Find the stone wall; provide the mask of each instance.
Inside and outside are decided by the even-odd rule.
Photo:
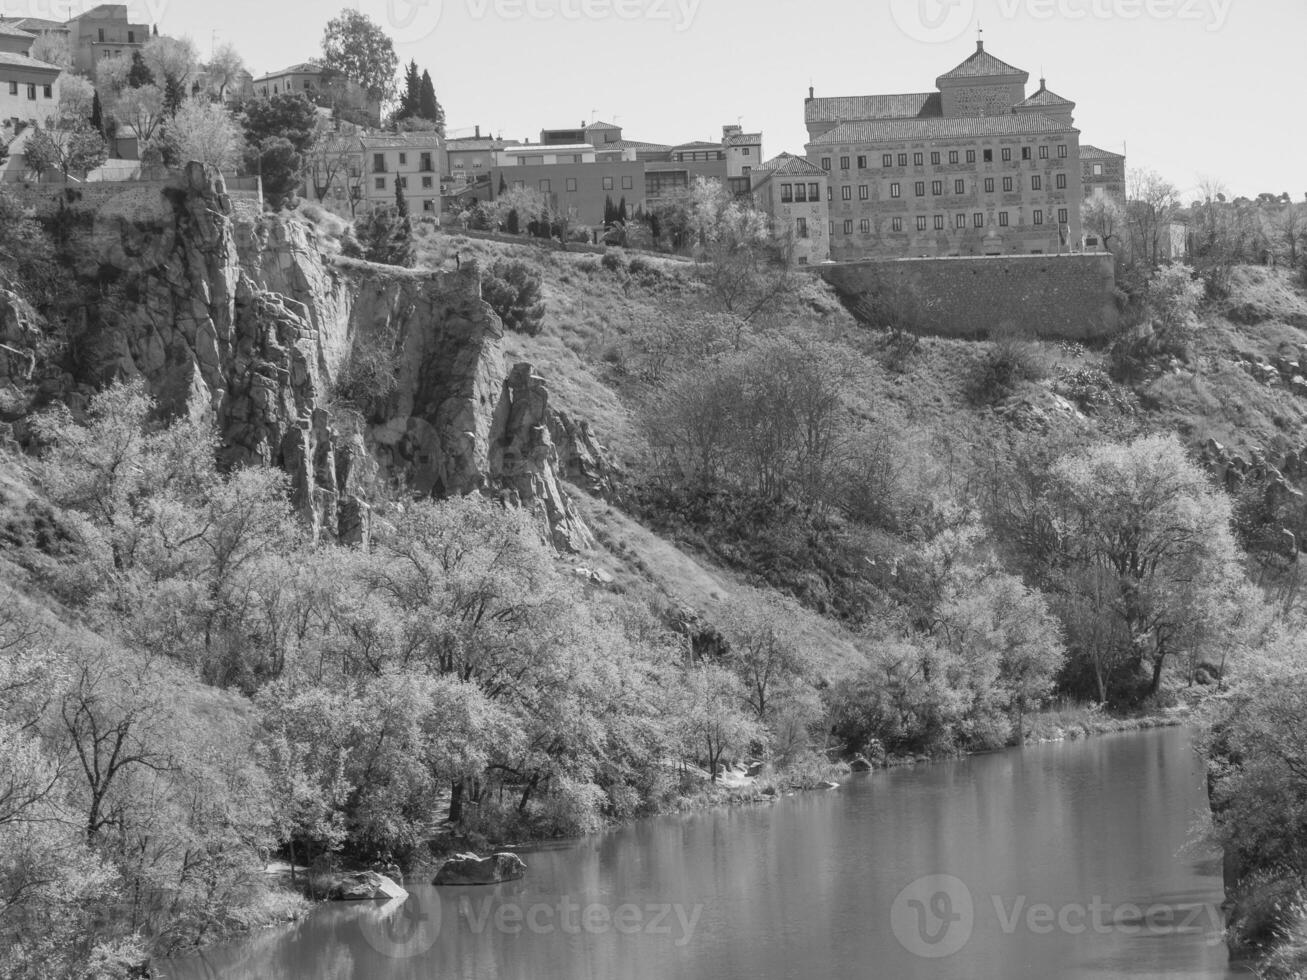
[[[29,209],[39,217],[49,216],[64,206],[95,213],[110,205],[119,210],[138,202],[150,213],[165,189],[177,186],[178,176],[173,176],[165,179],[148,180],[71,182],[55,181],[25,181],[5,184],[5,189],[14,196],[25,209]],[[257,177],[251,178],[227,178],[226,193],[228,198],[252,209],[260,209],[262,200]]]
[[[1118,326],[1113,258],[1107,254],[938,258],[840,263],[819,267],[819,273],[855,311],[892,311],[922,332],[955,337],[982,337],[1011,330],[1044,337],[1083,340],[1109,336]]]

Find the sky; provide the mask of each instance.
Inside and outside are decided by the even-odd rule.
[[[1078,103],[1075,118],[1083,142],[1120,152],[1125,146],[1131,167],[1154,169],[1176,184],[1188,200],[1204,177],[1216,177],[1235,194],[1288,193],[1297,200],[1307,195],[1307,57],[1307,0],[248,0],[131,0],[132,13],[168,34],[190,36],[206,56],[213,42],[233,42],[256,75],[317,56],[324,24],[346,5],[362,9],[393,36],[399,56],[430,71],[452,135],[470,134],[474,126],[518,140],[597,119],[620,124],[626,137],[667,144],[718,138],[725,123],[764,133],[764,153],[804,152],[803,102],[810,84],[819,96],[932,91],[935,78],[972,54],[981,27],[988,52],[1030,72],[1032,93],[1043,71],[1052,90]],[[4,15],[59,17],[94,4],[95,0],[0,0]]]

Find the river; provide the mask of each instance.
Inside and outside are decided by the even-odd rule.
[[[436,888],[410,881],[411,896],[402,906],[325,906],[300,923],[163,965],[175,980],[415,980],[429,978],[496,980],[816,980],[858,978],[957,980],[1223,979],[1234,976],[1222,938],[1220,859],[1197,840],[1208,818],[1202,766],[1187,729],[1169,729],[1039,746],[911,769],[855,776],[837,790],[796,795],[775,803],[651,819],[575,843],[523,851],[529,870],[526,880],[492,888]]]

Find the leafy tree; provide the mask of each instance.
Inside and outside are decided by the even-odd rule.
[[[741,708],[744,698],[743,686],[736,674],[721,666],[704,665],[689,671],[685,679],[685,694],[683,740],[682,750],[689,758],[702,760],[709,773],[712,782],[717,782],[722,763],[733,755],[744,752],[761,734],[761,728]]]
[[[1133,170],[1128,177],[1127,224],[1130,236],[1132,262],[1144,262],[1149,268],[1156,268],[1166,258],[1164,242],[1179,208],[1180,203],[1178,189],[1156,172],[1147,170]]]
[[[84,122],[75,128],[65,129],[38,128],[25,143],[25,158],[28,168],[39,175],[54,170],[67,177],[71,175],[80,177],[104,163],[108,156],[107,144],[102,136]]]
[[[36,37],[28,53],[33,59],[58,66],[67,70],[72,68],[73,64],[67,38],[54,32],[43,32]],[[62,80],[63,84],[67,82],[70,76],[66,74]]]
[[[1113,251],[1113,242],[1119,239],[1126,230],[1126,211],[1118,200],[1110,195],[1100,194],[1086,199],[1081,206],[1082,223],[1086,233],[1097,236],[1105,250]]]
[[[355,236],[367,260],[372,262],[407,267],[413,263],[413,245],[410,219],[407,214],[407,205],[405,201],[403,214],[398,205],[386,206],[378,205],[356,220],[354,226]],[[397,187],[397,202],[402,198],[402,190]]]
[[[245,148],[243,131],[222,104],[200,99],[188,99],[181,104],[175,116],[167,125],[166,136],[172,157],[182,164],[191,161],[198,161],[225,171],[233,171],[242,160]]]
[[[277,207],[293,198],[299,186],[308,156],[318,135],[317,113],[312,104],[297,94],[279,94],[269,98],[252,99],[244,105],[241,119],[246,145],[245,155],[247,171],[261,174],[266,198],[272,206]]]
[[[216,49],[206,68],[206,73],[211,92],[218,101],[225,101],[227,94],[243,77],[246,71],[245,65],[241,56],[233,44],[225,42]]]
[[[336,71],[365,89],[373,99],[383,101],[390,97],[395,87],[395,76],[399,61],[394,49],[393,42],[377,24],[360,11],[347,8],[327,23],[322,40],[323,65],[326,69]]]
[[[148,83],[157,84],[166,91],[171,86],[184,98],[189,91],[191,83],[201,67],[197,50],[193,42],[187,38],[154,36],[140,50],[142,60],[147,67],[150,78]]]
[[[336,190],[344,191],[353,214],[359,202],[361,188],[350,176],[350,167],[359,148],[358,137],[322,119],[318,125],[317,134],[306,156],[306,172],[308,185],[317,201],[322,202]],[[361,175],[356,180],[361,180]]]
[[[136,49],[131,56],[129,70],[126,77],[126,83],[128,87],[136,89],[157,84],[156,76],[145,60],[140,49]]]
[[[482,296],[501,319],[507,329],[531,335],[538,334],[542,328],[545,315],[545,304],[542,297],[540,277],[521,261],[500,259],[484,272],[482,278]]]
[[[113,105],[112,114],[119,123],[131,126],[142,144],[150,142],[165,117],[164,92],[152,83],[128,88],[121,93]]]

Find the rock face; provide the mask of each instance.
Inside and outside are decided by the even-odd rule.
[[[82,271],[118,300],[88,309],[88,329],[95,332],[97,354],[84,380],[143,377],[164,410],[172,414],[204,414],[216,422],[230,465],[279,465],[291,475],[293,503],[317,534],[347,543],[366,542],[371,524],[367,497],[378,484],[401,485],[437,497],[481,491],[538,511],[557,547],[576,550],[590,543],[590,534],[557,482],[561,471],[598,490],[605,486],[606,471],[589,428],[550,409],[546,384],[524,364],[505,375],[501,321],[481,298],[479,273],[473,265],[457,273],[427,273],[341,259],[327,253],[312,227],[284,215],[237,217],[217,172],[192,163],[173,187],[143,191],[97,213],[93,238],[101,267]],[[342,399],[341,390],[351,378],[367,398]]]
[[[1201,449],[1200,459],[1219,484],[1231,494],[1236,494],[1248,487],[1261,492],[1266,510],[1272,514],[1301,508],[1304,494],[1295,486],[1307,479],[1307,448],[1271,457],[1259,450],[1251,450],[1247,460],[1213,439],[1208,439]],[[1298,541],[1292,530],[1282,529],[1276,543],[1276,550],[1286,557],[1294,558],[1307,543]]]
[[[340,901],[384,901],[408,898],[408,892],[390,878],[373,871],[366,871],[345,876],[332,889],[330,899]]]
[[[439,870],[433,881],[433,885],[485,885],[523,878],[527,866],[519,855],[509,852],[501,852],[482,858],[470,853],[458,854],[448,860]]]

